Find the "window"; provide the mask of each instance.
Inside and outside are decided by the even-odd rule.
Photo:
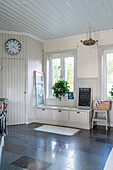
[[[74,67],[75,59],[74,54],[72,53],[62,53],[60,54],[53,54],[48,56],[47,65],[47,97],[53,97],[52,93],[52,89],[51,88],[55,82],[61,79],[62,79],[66,80],[69,84],[70,88],[70,92],[74,92],[74,82],[75,76],[74,71],[75,65]]]
[[[35,106],[38,106],[40,104],[44,104],[44,77],[42,72],[40,72],[34,71],[34,86],[35,100]]]
[[[51,73],[52,71],[52,78],[51,76],[52,81],[52,85],[58,80],[60,79],[61,75],[61,69],[60,71],[61,65],[61,58],[52,58],[52,68]]]
[[[113,50],[103,50],[102,65],[103,66],[102,69],[102,89],[103,93],[102,91],[103,97],[105,99],[110,98],[110,96],[109,91],[110,91],[113,84]]]
[[[65,71],[65,80],[69,83],[70,87],[70,91],[73,92],[74,92],[74,57],[68,57],[64,59],[65,65],[65,69],[64,67]]]

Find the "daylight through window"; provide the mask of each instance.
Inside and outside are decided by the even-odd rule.
[[[47,67],[50,67],[46,69],[48,70],[47,73],[47,81],[48,89],[47,87],[48,91],[48,97],[52,97],[52,92],[51,88],[55,82],[57,82],[59,80],[66,80],[69,84],[70,88],[70,92],[74,92],[74,68],[75,68],[74,64],[75,60],[74,61],[74,56],[71,52],[71,54],[58,54],[50,55],[48,58],[48,62]]]
[[[103,95],[104,99],[109,98],[110,98],[110,94],[109,91],[110,91],[113,84],[113,50],[104,50],[103,55]]]

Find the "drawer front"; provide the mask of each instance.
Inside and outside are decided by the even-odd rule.
[[[68,119],[68,111],[58,110],[52,110],[52,119],[58,121],[56,120],[61,121],[67,121]]]
[[[77,111],[73,112],[75,111],[70,111],[69,113],[69,117],[71,122],[82,123],[87,123],[88,121],[88,112]]]
[[[44,109],[38,109],[38,119],[48,120],[49,119],[50,120],[52,118],[51,111],[52,110]]]

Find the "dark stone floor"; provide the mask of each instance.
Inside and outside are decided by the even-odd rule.
[[[33,170],[103,170],[106,161],[113,146],[113,128],[110,128],[108,132],[105,131],[105,127],[100,126],[96,127],[92,130],[82,130],[77,134],[73,136],[66,136],[36,131],[33,129],[41,125],[41,124],[32,123],[34,124],[26,125],[8,126],[8,134],[5,138],[1,138],[0,155],[2,150],[3,141],[4,139],[4,145],[2,155],[0,161],[1,163],[0,170],[28,170],[26,169]]]

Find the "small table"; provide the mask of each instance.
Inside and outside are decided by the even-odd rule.
[[[109,122],[109,113],[108,115],[109,111],[105,110],[94,110],[92,121],[92,129],[94,125],[94,122],[104,122],[106,127],[106,130],[108,130]],[[105,114],[105,118],[98,118],[97,115],[99,113],[104,113]]]

